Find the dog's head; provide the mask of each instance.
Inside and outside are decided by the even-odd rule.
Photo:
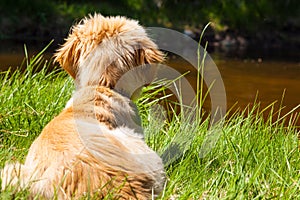
[[[143,27],[139,25],[137,21],[131,20],[124,17],[104,17],[98,13],[94,15],[84,19],[78,24],[73,26],[69,35],[65,42],[55,55],[55,61],[59,62],[62,67],[75,79],[75,83],[77,87],[83,87],[91,85],[99,85],[113,88],[121,76],[129,70],[134,67],[163,61],[163,53],[158,50],[157,46],[147,35]]]

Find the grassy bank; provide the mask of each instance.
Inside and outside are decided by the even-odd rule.
[[[216,126],[210,129],[220,132],[220,137],[215,147],[203,158],[199,156],[202,142],[208,132],[208,119],[200,122],[192,122],[175,115],[171,121],[167,121],[155,112],[149,110],[155,104],[145,103],[149,96],[146,92],[138,103],[144,123],[147,144],[164,156],[167,149],[177,148],[175,157],[166,164],[168,179],[166,186],[160,198],[165,199],[300,199],[300,177],[300,154],[298,146],[297,131],[292,124],[285,126],[280,122],[276,123],[272,119],[272,115],[266,120],[262,117],[262,113],[246,109],[247,117],[237,114],[230,117],[221,128]],[[0,74],[0,169],[8,161],[23,161],[30,145],[49,121],[62,110],[71,95],[74,88],[71,80],[66,73],[58,69],[48,70],[48,62],[43,61],[41,54],[26,62],[27,68],[23,73],[19,70],[12,72],[4,72]],[[13,188],[0,192],[0,199],[26,199],[27,191],[16,192]],[[38,66],[43,69],[38,72],[34,72]]]

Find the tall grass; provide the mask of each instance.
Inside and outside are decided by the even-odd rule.
[[[67,77],[67,74],[58,68],[51,69],[51,61],[47,61],[43,59],[43,50],[41,53],[29,59],[26,52],[26,57],[21,68],[14,71],[9,70],[1,73],[0,76],[0,107],[0,141],[1,145],[0,158],[1,167],[5,160],[9,160],[6,155],[1,155],[5,150],[9,149],[12,156],[22,159],[25,154],[33,139],[40,133],[42,129],[56,114],[60,112],[65,103],[70,96],[73,89],[73,85],[71,79]]]
[[[268,118],[264,119],[263,115],[266,110],[257,104],[251,109],[247,109],[240,113],[236,113],[228,117],[221,130],[221,135],[215,147],[203,158],[199,156],[201,145],[208,133],[209,119],[205,119],[192,121],[173,112],[172,118],[166,118],[161,109],[152,98],[159,93],[164,91],[154,86],[145,90],[141,98],[136,102],[140,111],[145,130],[146,140],[149,146],[161,154],[165,162],[168,179],[164,190],[161,195],[160,199],[300,199],[300,161],[299,144],[297,136],[298,132],[292,122],[285,126],[281,120],[274,123],[274,110],[270,114]],[[42,52],[31,59],[27,58],[24,64],[27,69],[3,72],[0,75],[0,168],[4,166],[5,162],[14,160],[23,161],[30,145],[49,121],[60,112],[70,97],[74,88],[71,80],[64,72],[57,68],[49,69],[49,62],[43,60]],[[28,195],[27,190],[18,192],[13,189],[8,189],[0,193],[0,199],[26,199]],[[160,100],[166,99],[162,96]]]

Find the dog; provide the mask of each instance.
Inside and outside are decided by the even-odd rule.
[[[66,199],[77,199],[87,195],[97,198],[103,198],[109,196],[114,199],[149,199],[157,196],[162,190],[165,183],[165,174],[162,159],[151,149],[147,146],[143,139],[143,133],[138,121],[138,115],[130,99],[125,95],[119,93],[114,88],[119,79],[127,72],[136,67],[154,63],[160,63],[164,61],[164,55],[147,35],[145,29],[136,21],[121,16],[111,17],[105,17],[100,14],[94,14],[87,17],[77,24],[73,26],[65,42],[54,55],[55,59],[68,74],[73,77],[76,89],[71,99],[61,113],[46,125],[39,136],[33,143],[30,148],[24,164],[16,163],[7,164],[1,172],[2,182],[2,189],[11,186],[22,188],[28,188],[32,197]]]

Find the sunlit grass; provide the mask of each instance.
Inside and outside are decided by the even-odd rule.
[[[300,168],[298,132],[294,125],[294,120],[282,122],[276,120],[278,113],[272,112],[274,107],[270,105],[271,113],[268,118],[264,117],[266,110],[261,111],[258,104],[251,109],[246,109],[242,112],[237,113],[230,117],[223,125],[221,129],[216,126],[215,131],[220,131],[220,137],[214,148],[203,158],[200,156],[201,146],[208,132],[208,119],[201,122],[181,120],[180,118],[175,118],[170,122],[158,131],[157,128],[157,117],[151,118],[152,120],[146,128],[146,132],[151,136],[148,143],[159,152],[170,145],[175,147],[178,143],[184,145],[175,153],[176,160],[172,160],[166,167],[168,174],[169,180],[166,188],[162,195],[162,199],[168,199],[172,198],[179,199],[261,199],[296,199],[300,198],[299,190],[300,184]],[[296,115],[294,119],[298,119]]]
[[[40,133],[42,129],[54,116],[60,112],[66,101],[70,98],[73,88],[73,83],[66,73],[59,69],[50,69],[50,62],[43,60],[42,52],[29,60],[28,57],[23,64],[23,68],[13,71],[1,72],[0,77],[0,103],[0,137],[1,149],[0,154],[10,149],[9,154],[21,159],[26,153],[28,148],[35,137]],[[2,167],[4,160],[10,160],[4,155],[0,155],[1,165]]]
[[[201,146],[209,129],[209,119],[193,120],[188,117],[179,116],[174,111],[171,117],[164,113],[163,108],[153,101],[153,97],[159,93],[164,93],[160,87],[145,88],[143,95],[137,102],[145,129],[146,140],[149,146],[161,154],[165,162],[168,179],[166,186],[159,199],[300,199],[300,167],[298,133],[294,126],[292,121],[285,124],[280,120],[276,122],[276,112],[272,111],[267,119],[263,118],[264,108],[259,108],[259,103],[252,109],[247,109],[243,112],[234,114],[228,118],[221,128],[215,126],[215,130],[220,132],[220,137],[216,145],[204,158],[200,157]],[[0,73],[0,169],[4,166],[5,162],[18,160],[23,161],[31,144],[48,122],[61,111],[70,97],[74,88],[72,81],[65,72],[55,68],[50,70],[48,62],[43,61],[42,53],[24,63],[26,67],[25,71],[19,70]],[[25,190],[17,192],[13,187],[0,192],[0,199],[27,199],[29,193]]]

